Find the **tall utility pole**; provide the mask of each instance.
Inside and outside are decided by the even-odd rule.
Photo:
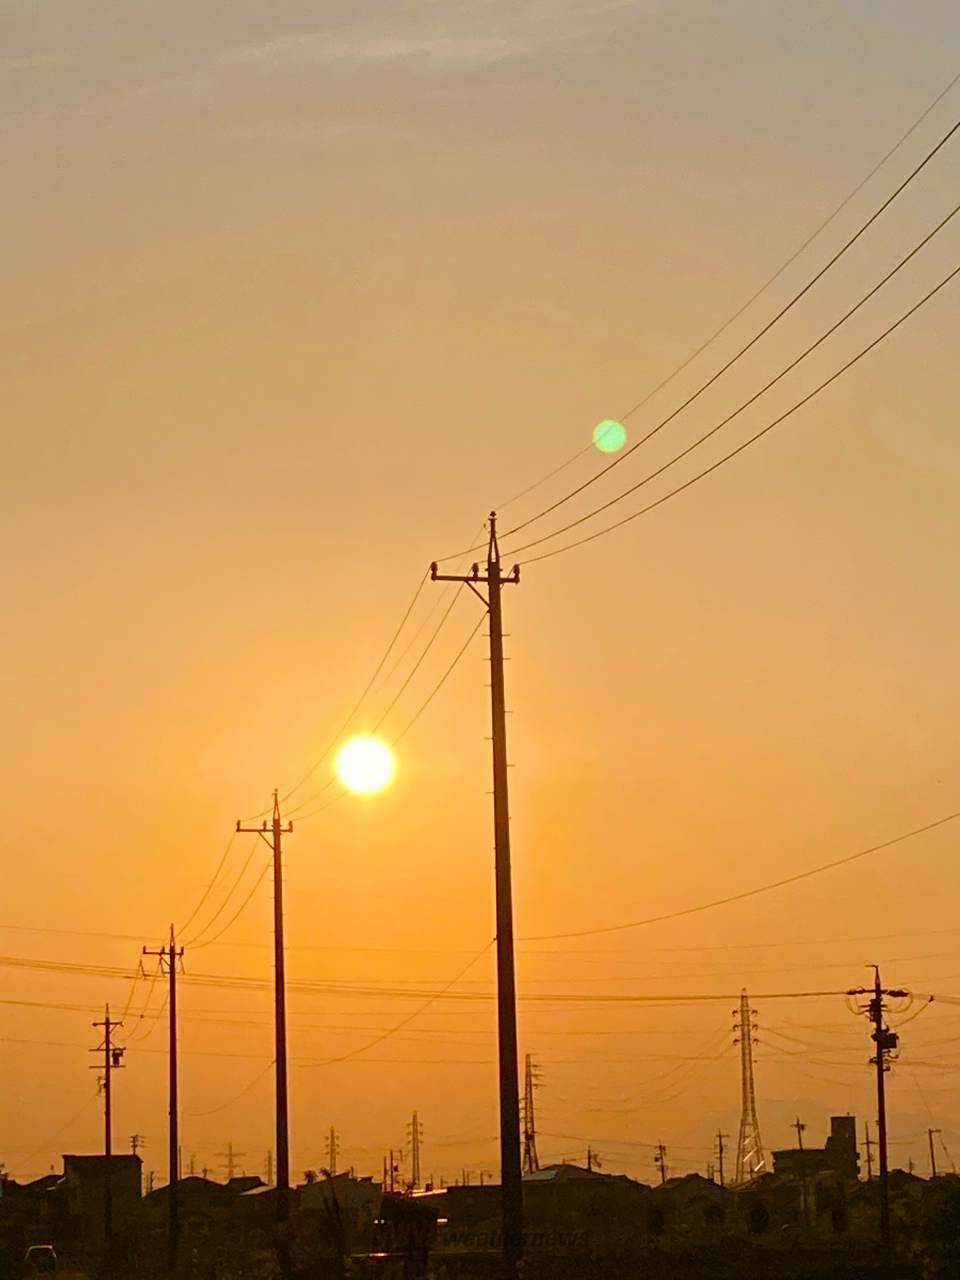
[[[868,1182],[872,1181],[873,1164],[872,1157],[872,1149],[875,1144],[870,1135],[869,1126],[869,1122],[865,1120],[865,1140],[866,1156],[867,1178]]]
[[[534,1093],[538,1085],[539,1076],[531,1055],[525,1054],[525,1065],[524,1095],[522,1113],[523,1140],[522,1159],[522,1173],[527,1175],[538,1171],[540,1167],[536,1145],[536,1130]]]
[[[734,1044],[740,1044],[741,1058],[741,1084],[742,1102],[734,1184],[747,1183],[764,1171],[765,1159],[757,1115],[753,1063],[753,1047],[757,1042],[755,1036],[757,1025],[755,1021],[756,1010],[752,1009],[745,988],[741,994],[739,1010],[734,1010],[734,1029],[737,1033]]]
[[[724,1178],[724,1169],[725,1139],[728,1135],[724,1134],[718,1129],[716,1137],[717,1141],[719,1184],[722,1189],[725,1185]]]
[[[169,1150],[168,1159],[169,1173],[168,1202],[168,1247],[171,1269],[175,1269],[179,1250],[179,1190],[178,1185],[180,1172],[178,1110],[177,994],[176,981],[177,969],[184,953],[183,948],[176,949],[174,925],[171,923],[168,947],[154,950],[143,947],[142,955],[157,957],[162,969],[165,963],[169,981],[169,1089],[168,1115],[169,1125]]]
[[[104,1182],[104,1222],[105,1242],[108,1252],[112,1246],[112,1180],[111,1171],[112,1143],[112,1071],[122,1068],[122,1059],[125,1049],[114,1045],[112,1037],[116,1030],[123,1027],[123,1022],[111,1020],[109,1008],[106,1004],[104,1021],[92,1023],[94,1028],[103,1028],[102,1044],[89,1052],[103,1055],[103,1064],[95,1064],[91,1069],[102,1070],[101,1080],[104,1094],[104,1154],[106,1158]]]
[[[810,1226],[809,1219],[808,1196],[806,1168],[803,1141],[803,1134],[805,1127],[798,1116],[793,1126],[797,1132],[799,1160],[801,1181],[801,1214],[805,1228]]]
[[[666,1181],[666,1174],[667,1166],[666,1157],[667,1153],[665,1145],[662,1142],[657,1145],[654,1160],[655,1165],[658,1166],[659,1170],[661,1185],[664,1185]]]
[[[277,790],[273,794],[273,813],[270,825],[265,818],[260,827],[243,827],[239,820],[236,825],[237,832],[249,832],[259,835],[271,849],[273,858],[274,908],[275,1014],[276,1164],[278,1253],[281,1275],[286,1276],[289,1271],[288,1245],[286,1227],[289,1216],[289,1154],[285,983],[285,971],[282,863],[282,835],[293,831],[292,821],[282,826]]]
[[[414,1110],[408,1128],[411,1144],[411,1184],[414,1189],[421,1187],[421,1145],[423,1133],[422,1124],[419,1120],[417,1111]]]
[[[929,1128],[927,1132],[928,1134],[929,1147],[931,1170],[931,1179],[937,1178],[937,1171],[934,1144],[934,1135],[939,1134],[941,1130]]]
[[[501,594],[503,585],[519,583],[519,565],[503,577],[496,531],[496,514],[491,511],[486,576],[481,576],[479,565],[474,564],[468,576],[438,574],[437,563],[431,564],[431,580],[463,582],[477,595],[488,611],[489,625],[496,891],[501,1193],[501,1219],[504,1280],[515,1280],[522,1251],[523,1215],[516,1002],[508,782],[508,773]],[[486,584],[487,597],[478,589]]]
[[[885,1089],[885,1074],[890,1070],[889,1057],[898,1047],[899,1036],[884,1024],[884,1014],[886,1010],[885,997],[902,998],[908,996],[908,992],[898,989],[886,989],[882,987],[879,965],[875,967],[875,980],[873,988],[857,988],[846,992],[851,996],[870,996],[869,1000],[861,1011],[871,1020],[874,1029],[871,1036],[876,1046],[876,1053],[869,1061],[876,1069],[878,1115],[877,1119],[878,1133],[880,1200],[880,1231],[882,1244],[887,1247],[890,1242],[890,1224]]]

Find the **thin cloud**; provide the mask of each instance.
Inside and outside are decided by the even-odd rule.
[[[272,69],[320,63],[351,70],[392,64],[411,66],[426,70],[475,70],[508,62],[573,50],[580,53],[593,51],[611,42],[622,28],[641,13],[648,14],[653,6],[629,0],[530,0],[525,4],[476,6],[427,3],[406,11],[402,25],[385,18],[382,24],[346,25],[285,35],[265,42],[236,46],[224,51],[217,60],[221,67],[244,66]]]

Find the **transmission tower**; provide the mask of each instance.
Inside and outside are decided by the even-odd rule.
[[[525,1054],[525,1082],[523,1104],[521,1117],[522,1121],[523,1148],[522,1153],[523,1158],[522,1169],[524,1175],[529,1175],[540,1169],[536,1143],[536,1134],[534,1092],[539,1085],[539,1074],[530,1054]]]
[[[423,1133],[422,1124],[419,1120],[416,1109],[412,1114],[412,1118],[408,1126],[411,1145],[411,1185],[414,1190],[421,1186],[421,1145]]]
[[[741,1052],[741,1073],[742,1103],[734,1182],[741,1185],[752,1180],[763,1172],[766,1164],[757,1115],[753,1065],[753,1047],[757,1042],[755,1036],[757,1028],[755,1020],[756,1010],[751,1009],[745,988],[741,994],[739,1010],[734,1010],[734,1029],[737,1033],[734,1043],[739,1043]]]
[[[327,1143],[327,1170],[332,1177],[337,1174],[337,1160],[340,1149],[340,1145],[338,1136],[335,1127],[331,1125],[328,1136]]]

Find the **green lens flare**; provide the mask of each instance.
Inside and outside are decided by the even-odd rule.
[[[616,453],[624,446],[627,436],[626,429],[621,423],[614,420],[604,420],[593,429],[593,443],[598,450],[605,453]]]

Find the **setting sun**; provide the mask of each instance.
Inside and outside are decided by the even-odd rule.
[[[336,760],[336,771],[338,779],[345,788],[355,793],[370,794],[383,790],[392,782],[396,772],[396,758],[390,746],[380,738],[364,735],[349,740],[339,751]]]

